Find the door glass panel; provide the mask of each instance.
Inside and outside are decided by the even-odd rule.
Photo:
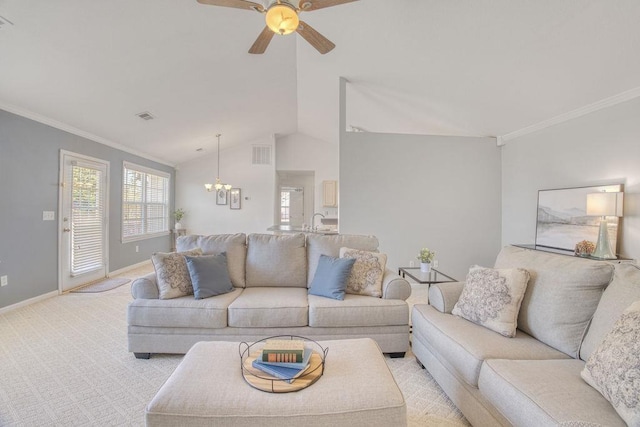
[[[71,275],[74,276],[94,271],[103,268],[104,261],[103,244],[104,208],[104,192],[102,176],[103,171],[78,165],[72,165],[72,172],[71,246]]]

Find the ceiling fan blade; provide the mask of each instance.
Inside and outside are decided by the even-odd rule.
[[[358,0],[300,0],[299,5],[299,9],[305,11],[310,11],[340,5]]]
[[[306,23],[300,20],[300,25],[296,31],[309,43],[315,48],[322,54],[325,54],[329,52],[334,48],[335,48],[335,44],[330,41]]]
[[[263,12],[265,7],[261,4],[246,0],[197,0],[199,3],[207,5],[227,7],[243,9],[250,10],[255,10],[259,12]]]
[[[265,27],[251,47],[248,52],[251,54],[263,54],[266,50],[269,44],[275,33],[270,30],[268,26]]]

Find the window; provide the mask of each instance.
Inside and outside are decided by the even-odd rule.
[[[123,204],[122,227],[122,242],[131,241],[167,234],[169,230],[169,192],[170,174],[129,163],[123,162]]]
[[[280,216],[280,223],[284,224],[288,224],[290,221],[290,191],[281,191]]]

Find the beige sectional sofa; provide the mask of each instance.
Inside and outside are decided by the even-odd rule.
[[[378,251],[378,240],[374,236],[298,234],[290,235],[244,234],[181,236],[177,242],[177,252],[200,248],[205,255],[226,252],[229,274],[233,288],[232,292],[197,300],[191,295],[170,299],[160,299],[155,272],[136,280],[132,285],[133,300],[128,307],[128,348],[139,358],[148,358],[151,353],[185,353],[198,341],[253,341],[274,335],[289,334],[320,340],[370,337],[376,341],[383,352],[402,357],[409,347],[409,309],[406,300],[412,292],[409,283],[387,268],[384,274],[382,286],[382,297],[347,294],[342,301],[308,294],[321,254],[338,258],[341,246],[366,251]]]
[[[432,286],[429,292],[429,304],[415,305],[412,312],[412,351],[474,426],[514,425],[519,426],[626,426],[624,422],[606,398],[581,378],[581,373],[589,357],[598,347],[626,307],[640,299],[640,270],[636,265],[595,261],[506,246],[497,257],[495,268],[524,268],[531,274],[518,316],[516,337],[509,338],[452,314],[452,310],[463,289],[463,283],[451,283]]]

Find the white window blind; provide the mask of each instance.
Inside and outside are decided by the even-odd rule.
[[[130,163],[124,161],[123,174],[123,205],[122,228],[122,240],[127,241],[150,237],[168,233],[169,229],[169,190],[170,176],[165,173]]]
[[[74,163],[71,170],[72,176],[71,242],[73,250],[71,252],[71,275],[75,276],[102,268],[104,260],[103,249],[104,207],[105,192],[103,186],[102,171]]]

